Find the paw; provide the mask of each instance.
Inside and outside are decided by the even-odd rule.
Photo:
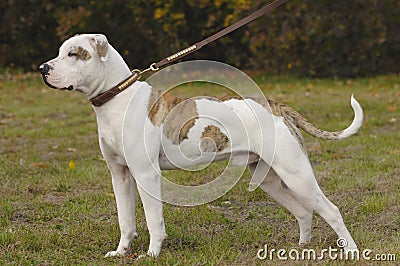
[[[156,250],[149,250],[145,256],[148,257],[156,258],[158,257],[160,253],[160,249]]]
[[[157,257],[159,256],[161,249],[161,242],[159,243],[160,245],[152,245],[152,241],[149,242],[151,243],[147,252],[146,257],[158,258]]]
[[[126,255],[126,252],[122,252],[117,250],[118,251],[112,251],[108,252],[105,256],[105,258],[116,257],[122,256]]]
[[[147,257],[147,255],[145,254],[141,254],[143,255],[139,255],[136,259],[137,260],[141,260]]]
[[[155,236],[151,237],[150,242],[149,248],[147,254],[148,256],[153,257],[155,258],[159,256],[161,249],[161,247],[163,240],[167,238],[167,236],[164,232],[164,234],[157,236]]]
[[[299,242],[299,247],[304,249],[309,247],[310,246],[310,242],[301,242],[300,244]]]

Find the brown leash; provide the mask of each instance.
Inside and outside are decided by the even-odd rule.
[[[115,96],[123,91],[132,84],[139,79],[143,73],[150,71],[156,72],[162,67],[171,63],[187,55],[199,50],[206,45],[220,38],[245,25],[251,22],[265,14],[271,11],[289,0],[276,0],[270,4],[258,10],[250,15],[231,25],[203,40],[194,44],[189,47],[174,54],[168,57],[163,59],[156,63],[152,63],[149,68],[142,71],[137,69],[133,70],[131,75],[126,79],[107,91],[102,93],[95,97],[90,99],[90,100],[94,106],[100,106],[112,99]]]

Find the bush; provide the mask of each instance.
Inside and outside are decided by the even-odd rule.
[[[192,58],[218,60],[241,68],[262,70],[274,74],[289,73],[304,76],[361,76],[400,72],[400,61],[395,59],[400,56],[400,1],[392,0],[355,0],[351,1],[311,0],[292,0],[267,15],[203,49],[185,60]],[[58,1],[57,5],[50,1],[29,1],[15,0],[0,2],[0,16],[2,20],[0,27],[0,67],[22,67],[28,70],[34,69],[42,62],[55,55],[61,42],[76,33],[89,32],[101,32],[107,35],[110,41],[132,67],[142,68],[198,41],[210,35],[265,5],[265,1],[235,0],[162,0],[79,1]]]

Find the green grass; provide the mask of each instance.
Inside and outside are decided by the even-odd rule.
[[[109,265],[135,263],[131,257],[103,259],[105,253],[116,248],[119,240],[119,233],[115,202],[109,173],[98,147],[95,116],[89,103],[79,94],[52,90],[44,86],[38,75],[0,76],[0,265],[74,265],[78,264]],[[337,142],[321,140],[305,135],[306,144],[319,183],[325,193],[340,209],[348,227],[361,249],[368,248],[377,253],[394,253],[400,258],[400,121],[399,113],[400,77],[396,75],[352,80],[331,79],[317,80],[259,76],[254,78],[267,96],[296,108],[317,126],[330,130],[338,130],[346,127],[352,119],[353,114],[349,104],[351,92],[355,95],[365,110],[365,122],[359,133],[349,139]],[[281,264],[280,260],[258,261],[256,252],[267,243],[270,248],[297,248],[298,228],[294,217],[260,190],[248,192],[249,175],[247,171],[234,189],[219,199],[209,204],[196,207],[180,207],[165,205],[165,217],[168,236],[159,258],[139,261],[147,265],[254,265]],[[189,184],[200,184],[215,177],[226,165],[220,162],[200,172],[166,171],[165,176],[178,182]],[[319,216],[315,215],[310,248],[321,249],[335,246],[336,234]],[[146,252],[149,239],[142,206],[138,204],[138,239],[134,240],[131,251],[138,254]],[[177,89],[176,93],[188,96],[222,94],[227,92],[219,88],[195,83]],[[69,166],[72,160],[76,167]],[[330,263],[326,259],[321,264]]]

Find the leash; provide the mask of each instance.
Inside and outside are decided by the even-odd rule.
[[[109,90],[106,91],[93,98],[90,99],[93,105],[97,107],[102,105],[110,100],[131,85],[136,81],[140,79],[141,75],[145,73],[150,71],[155,72],[164,66],[176,61],[177,60],[192,53],[197,51],[206,45],[217,40],[218,39],[247,24],[251,22],[265,14],[271,11],[289,0],[276,0],[270,4],[260,9],[246,17],[235,23],[227,27],[205,39],[192,45],[187,48],[180,51],[155,63],[153,63],[146,69],[142,71],[137,69],[132,70],[131,75],[127,78]]]

